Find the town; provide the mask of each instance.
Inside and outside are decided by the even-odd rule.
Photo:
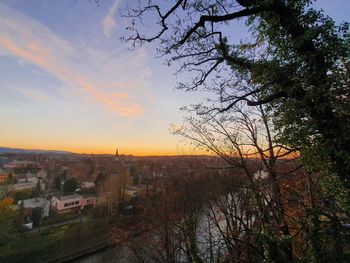
[[[153,160],[128,156],[120,156],[117,149],[115,156],[107,155],[49,154],[1,154],[0,159],[0,200],[11,200],[11,209],[21,211],[22,226],[29,232],[35,232],[66,224],[85,221],[99,210],[101,214],[108,222],[121,213],[126,213],[134,208],[132,204],[148,191],[150,183],[157,177],[162,177],[167,169],[166,165]]]
[[[116,241],[123,241],[131,235],[137,235],[141,230],[135,228],[135,220],[142,223],[142,220],[135,218],[136,208],[140,209],[147,198],[153,194],[161,191],[160,181],[168,181],[167,177],[177,178],[185,170],[197,171],[206,164],[213,164],[222,165],[222,161],[216,158],[208,156],[163,156],[137,157],[130,155],[120,155],[117,149],[114,155],[95,155],[66,153],[28,152],[10,153],[6,152],[0,154],[0,198],[3,208],[9,208],[14,214],[12,220],[18,222],[16,231],[23,239],[23,243],[16,241],[16,249],[0,248],[0,258],[19,261],[32,258],[33,263],[37,260],[59,262],[77,258],[82,255],[114,246]],[[65,231],[66,227],[86,227],[87,234],[84,238],[80,237],[81,246],[69,247],[61,241],[61,251],[51,252],[46,255],[42,251],[52,242],[58,242],[53,236],[61,231]],[[31,247],[26,250],[18,249],[19,243],[27,247],[28,237],[34,246],[38,240],[35,250]],[[118,234],[111,242],[111,230],[117,226]],[[74,231],[70,230],[62,236],[68,235],[67,239],[73,239],[77,236],[71,236]],[[44,246],[41,245],[40,240],[47,238],[51,241]],[[40,250],[39,256],[32,251]]]
[[[231,159],[236,162],[243,161],[246,166],[246,175],[239,167],[235,167],[215,156],[140,156],[122,155],[117,148],[115,154],[93,155],[68,153],[32,152],[2,153],[0,157],[1,200],[0,207],[7,208],[11,223],[17,229],[7,230],[15,236],[8,246],[0,247],[0,255],[5,261],[54,262],[64,262],[77,259],[85,255],[107,253],[117,262],[122,259],[132,263],[140,252],[143,258],[160,257],[154,247],[169,245],[167,240],[157,241],[152,238],[176,232],[191,236],[196,240],[210,237],[217,239],[219,243],[211,246],[212,254],[220,255],[222,248],[219,242],[224,242],[225,238],[221,232],[220,225],[229,220],[224,216],[229,211],[241,219],[233,219],[240,225],[238,235],[248,231],[240,224],[254,220],[254,204],[244,185],[248,185],[250,175],[259,185],[263,194],[268,196],[273,194],[266,167],[259,159]],[[292,159],[280,159],[277,166],[278,173],[281,177],[280,186],[283,190],[283,199],[292,200],[285,212],[291,216],[300,212],[294,207],[308,201],[303,177],[304,171],[298,167],[299,162]],[[200,229],[194,232],[186,228],[188,217],[196,217],[195,228]],[[208,242],[196,242],[195,246],[207,256]],[[235,202],[228,201],[221,212],[221,198],[226,195],[235,197]],[[237,206],[234,202],[246,203],[245,207]],[[180,248],[178,258],[185,257]],[[304,196],[299,201],[295,200],[296,195]],[[299,228],[299,223],[289,222]],[[290,178],[299,178],[296,182]]]
[[[21,207],[25,208],[26,220],[25,226],[30,229],[40,222],[33,222],[32,214],[32,210],[36,208],[42,209],[42,219],[49,217],[51,209],[54,213],[63,214],[72,213],[83,214],[95,207],[101,204],[105,204],[109,202],[113,202],[112,208],[117,206],[119,202],[129,200],[139,195],[143,187],[136,175],[130,176],[130,170],[133,166],[131,157],[122,160],[117,153],[114,158],[109,157],[79,156],[33,156],[25,157],[16,155],[12,156],[2,156],[1,163],[0,177],[1,189],[0,193],[1,198],[10,197],[16,201],[16,207]]]

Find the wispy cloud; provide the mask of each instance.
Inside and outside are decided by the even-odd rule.
[[[109,37],[114,29],[117,28],[117,23],[115,17],[117,10],[118,7],[122,0],[115,0],[115,1],[109,9],[106,16],[105,17],[102,22],[103,30],[104,34]]]
[[[48,94],[39,89],[17,87],[13,87],[11,88],[24,96],[41,102],[46,103],[52,102],[54,98]]]
[[[15,57],[20,61],[26,61],[35,65],[53,76],[64,83],[66,87],[72,90],[70,93],[81,98],[86,102],[90,102],[100,104],[107,109],[124,116],[136,116],[141,114],[143,110],[143,106],[140,100],[138,93],[142,92],[144,83],[146,83],[151,71],[145,66],[147,59],[146,51],[141,49],[137,52],[129,53],[124,53],[116,48],[112,50],[105,50],[93,48],[86,44],[77,47],[66,40],[59,37],[48,28],[35,20],[18,11],[0,4],[0,33],[0,53]],[[119,1],[116,1],[110,9],[117,6]],[[111,10],[111,14],[116,11]],[[132,71],[128,70],[132,66]]]

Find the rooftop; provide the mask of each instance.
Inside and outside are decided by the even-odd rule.
[[[33,198],[31,199],[26,199],[21,202],[23,202],[23,206],[26,208],[42,207],[48,204],[49,202],[49,201],[43,198]]]
[[[13,187],[19,187],[32,186],[36,186],[37,183],[35,182],[26,181],[22,182],[18,182],[15,184],[13,184]]]
[[[134,185],[130,186],[128,186],[127,185],[126,190],[141,190],[146,188],[146,186],[144,185]]]
[[[78,194],[70,194],[72,195],[68,195],[57,197],[55,197],[62,201],[73,199],[82,198],[82,196]]]

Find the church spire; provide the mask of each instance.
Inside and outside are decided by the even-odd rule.
[[[115,161],[119,161],[119,153],[118,148],[116,148],[115,159]]]

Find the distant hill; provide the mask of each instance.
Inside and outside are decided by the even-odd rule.
[[[24,153],[25,154],[57,154],[61,155],[74,154],[74,153],[68,151],[50,150],[32,149],[24,149],[16,148],[0,147],[0,154],[3,153],[7,153],[20,154]]]

